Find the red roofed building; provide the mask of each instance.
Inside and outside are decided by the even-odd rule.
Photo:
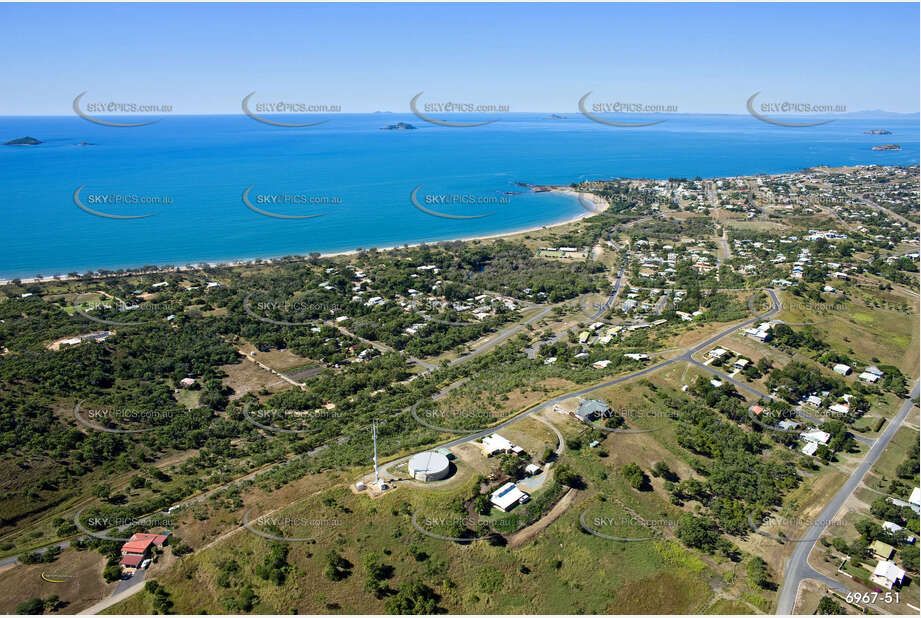
[[[142,558],[145,556],[152,545],[159,548],[164,545],[168,537],[167,535],[159,534],[154,534],[136,533],[122,546],[121,550],[122,556],[138,556]]]
[[[135,569],[143,562],[144,556],[140,555],[136,555],[128,554],[129,555],[124,555],[118,565],[125,567]]]

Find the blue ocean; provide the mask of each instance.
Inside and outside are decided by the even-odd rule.
[[[577,113],[554,119],[547,114],[503,114],[495,124],[465,128],[434,125],[409,114],[331,114],[323,125],[299,128],[269,126],[246,116],[164,116],[152,125],[130,128],[101,126],[78,117],[0,117],[0,142],[29,135],[43,142],[35,146],[0,146],[0,176],[4,229],[0,252],[0,279],[158,265],[178,265],[377,248],[495,234],[562,222],[585,212],[577,200],[563,194],[529,193],[516,183],[567,184],[583,179],[622,177],[707,177],[797,171],[814,165],[913,164],[919,163],[919,117],[844,117],[822,126],[797,128],[770,125],[747,115],[670,115],[663,124],[639,128],[617,128],[596,123]],[[380,130],[399,121],[413,124],[417,130]],[[897,142],[900,151],[872,151],[872,145]],[[418,204],[447,218],[424,212],[410,200],[415,189]],[[866,135],[864,130],[889,129],[892,135]],[[104,215],[139,217],[118,220]]]

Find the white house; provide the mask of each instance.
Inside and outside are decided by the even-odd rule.
[[[492,434],[483,438],[482,444],[482,448],[484,455],[489,456],[499,453],[507,452],[511,451],[513,446],[510,441],[498,434]]]
[[[906,573],[893,562],[889,560],[881,561],[880,560],[871,576],[871,581],[891,591],[894,585],[901,585],[903,579]]]
[[[505,512],[510,510],[520,503],[527,500],[528,494],[521,491],[513,482],[508,482],[491,494],[490,501],[495,507]]]
[[[904,529],[904,527],[892,522],[887,521],[882,524],[883,531],[884,530],[891,534],[895,534]]]
[[[909,499],[909,503],[916,512],[921,508],[921,488],[917,487],[913,489]]]
[[[859,379],[865,382],[874,384],[879,380],[879,376],[869,372],[865,371],[858,376]]]
[[[818,444],[827,444],[831,436],[826,432],[819,430],[812,430],[800,434],[800,438],[808,442],[814,442]]]
[[[802,453],[809,456],[814,456],[815,452],[816,452],[819,445],[815,442],[807,442],[801,450]]]
[[[839,374],[845,376],[849,375],[851,372],[851,367],[845,364],[834,364],[833,371]]]

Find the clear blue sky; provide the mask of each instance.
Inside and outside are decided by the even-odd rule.
[[[343,112],[408,111],[409,98],[424,89],[424,100],[506,104],[514,111],[576,111],[577,99],[592,89],[592,101],[621,101],[677,105],[681,112],[745,113],[745,99],[760,89],[766,99],[846,105],[849,111],[873,109],[903,112],[919,111],[919,4],[820,4],[251,4],[152,5],[0,4],[1,115],[68,115],[73,97],[87,89],[89,100],[173,104],[176,113],[239,113],[241,97],[254,90],[261,101],[281,100],[342,105]]]

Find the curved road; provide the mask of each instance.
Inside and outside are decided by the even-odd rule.
[[[573,397],[578,397],[653,373],[665,367],[678,362],[686,362],[695,363],[691,355],[703,350],[728,335],[751,324],[772,316],[780,310],[781,305],[773,290],[768,290],[774,306],[770,311],[728,328],[687,350],[680,356],[666,360],[629,374],[558,396],[526,410],[517,415],[487,429],[479,430],[439,445],[439,447],[450,448],[497,432],[535,413],[549,408]],[[388,468],[409,458],[406,456],[385,464]]]
[[[865,475],[876,462],[907,416],[914,405],[911,399],[919,397],[919,382],[916,381],[908,398],[903,403],[902,407],[870,449],[865,457],[842,487],[835,495],[803,537],[818,539],[827,526],[827,522],[832,520],[860,483]],[[816,579],[837,590],[847,592],[847,588],[842,584],[815,571],[808,563],[808,557],[816,542],[798,543],[786,566],[783,583],[778,599],[776,614],[792,614],[800,583],[805,579]]]

